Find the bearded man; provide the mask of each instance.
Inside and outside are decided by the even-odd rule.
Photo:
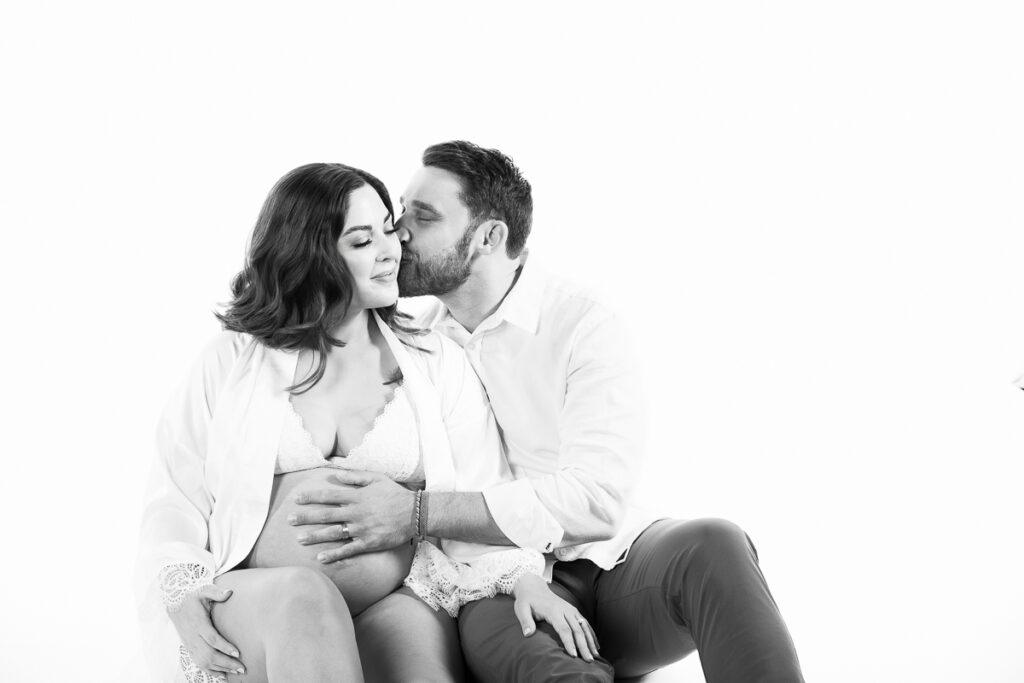
[[[504,594],[467,605],[458,618],[463,650],[469,668],[479,681],[604,681],[645,674],[697,651],[708,683],[797,682],[803,679],[794,645],[760,569],[754,545],[737,525],[718,519],[674,520],[643,513],[629,501],[642,453],[642,416],[636,371],[619,320],[588,291],[534,263],[525,247],[532,220],[531,187],[511,160],[501,152],[458,140],[428,147],[402,199],[403,214],[397,224],[404,251],[398,280],[402,296],[433,295],[439,299],[423,320],[461,345],[483,383],[502,432],[515,480],[478,492],[428,492],[426,535],[472,542],[515,545],[546,552],[552,590],[577,607],[598,636],[599,656],[591,662],[574,655],[585,634],[580,624],[537,625]],[[357,488],[314,495],[306,502],[336,504],[329,521],[346,524],[354,540],[329,555],[328,562],[405,543],[412,539],[414,494],[382,476],[341,471],[339,478]],[[307,543],[338,539],[338,534],[330,528],[307,535]],[[321,513],[297,523],[322,523]]]

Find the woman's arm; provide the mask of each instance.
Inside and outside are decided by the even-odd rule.
[[[214,502],[205,482],[206,440],[218,393],[237,356],[242,339],[236,333],[221,334],[200,356],[186,379],[171,396],[158,423],[156,440],[157,454],[147,489],[140,533],[140,549],[136,570],[136,587],[145,629],[148,620],[168,615],[194,659],[215,671],[236,671],[242,664],[232,658],[238,651],[215,631],[209,617],[209,601],[222,601],[229,596],[211,585],[217,568],[209,549],[209,521]]]
[[[140,535],[139,582],[147,600],[156,597],[172,603],[183,593],[196,586],[212,582],[215,569],[213,557],[208,549],[209,533],[208,521],[212,512],[213,499],[205,483],[206,442],[219,388],[233,363],[237,334],[223,334],[210,344],[193,364],[186,378],[171,395],[159,419],[156,432],[156,456],[146,493]],[[171,567],[180,567],[180,571],[172,571]]]

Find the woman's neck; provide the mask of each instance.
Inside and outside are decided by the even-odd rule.
[[[342,342],[348,347],[363,347],[371,343],[371,339],[369,327],[371,320],[370,310],[365,309],[354,311],[350,310],[346,316],[331,329],[331,336],[335,339]]]

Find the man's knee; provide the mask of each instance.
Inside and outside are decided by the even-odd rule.
[[[717,518],[705,518],[691,521],[686,523],[693,526],[688,533],[689,538],[695,540],[699,547],[709,552],[720,553],[740,552],[747,553],[753,551],[753,546],[747,534],[737,525],[729,520]]]
[[[757,564],[756,550],[746,533],[736,524],[725,519],[707,518],[676,523],[662,540],[667,550],[673,554],[675,565],[685,573],[709,571],[711,579],[716,575],[729,575],[734,571],[742,571]]]
[[[585,682],[590,681],[611,683],[613,675],[610,665],[602,661],[591,663],[567,654],[550,625],[542,621],[537,621],[537,630],[530,636],[524,636],[513,608],[514,601],[506,595],[478,601],[465,606],[459,618],[459,627],[463,653],[467,664],[477,681],[484,683],[500,681],[564,681]]]
[[[505,639],[504,632],[509,631],[513,621],[517,622],[514,612],[512,599],[507,596],[495,596],[494,598],[484,599],[469,603],[461,609],[458,619],[459,636],[464,655],[468,658],[475,653],[483,653],[493,647],[495,642]]]

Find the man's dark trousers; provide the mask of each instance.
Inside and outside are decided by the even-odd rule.
[[[592,664],[566,653],[556,633],[546,622],[538,622],[535,634],[525,638],[513,610],[514,599],[506,594],[468,604],[458,617],[463,650],[470,671],[480,683],[550,681],[613,681],[614,677],[639,676],[674,662],[698,650],[707,683],[801,683],[803,679],[794,645],[759,567],[756,550],[747,535],[735,524],[719,519],[665,520],[650,525],[630,548],[625,561],[605,572],[588,560],[556,563],[551,588],[561,597],[574,604],[592,624],[599,640],[599,657]]]

